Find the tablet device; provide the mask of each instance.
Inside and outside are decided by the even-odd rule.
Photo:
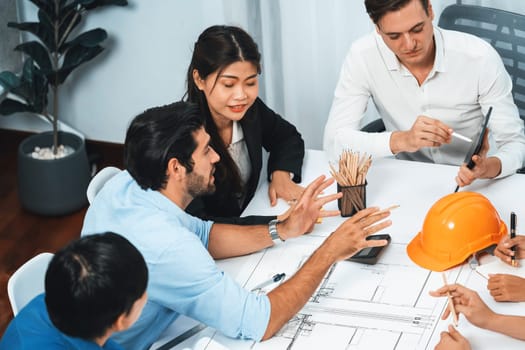
[[[480,131],[479,136],[476,142],[471,144],[472,145],[470,149],[465,158],[464,162],[467,163],[467,168],[472,169],[475,165],[473,161],[472,160],[473,155],[478,155],[481,150],[483,144],[483,140],[487,131],[487,127],[490,117],[492,111],[492,107],[490,107],[486,115]]]
[[[361,250],[357,253],[348,259],[346,260],[350,261],[362,263],[367,264],[373,264],[377,263],[379,257],[381,252],[388,246],[391,240],[390,235],[386,234],[380,234],[376,235],[367,236],[366,240],[386,240],[389,242],[385,246],[373,247],[368,247]]]

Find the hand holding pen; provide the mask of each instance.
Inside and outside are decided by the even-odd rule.
[[[509,265],[513,265],[513,259],[514,261],[514,266],[519,266],[519,259],[524,257],[525,251],[525,236],[521,235],[516,235],[517,231],[517,216],[515,213],[511,213],[510,228],[510,235],[503,237],[501,241],[498,244],[494,251],[494,255]]]

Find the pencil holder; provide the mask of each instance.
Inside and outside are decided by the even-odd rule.
[[[366,208],[366,190],[367,182],[366,179],[364,184],[349,186],[341,186],[337,183],[337,191],[342,193],[342,197],[338,199],[338,207],[341,213],[341,217],[348,217],[353,215],[360,210]]]

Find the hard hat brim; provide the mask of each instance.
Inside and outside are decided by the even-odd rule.
[[[421,267],[432,271],[441,272],[460,264],[464,261],[456,262],[452,261],[446,262],[437,259],[425,253],[424,247],[422,245],[421,232],[419,232],[412,240],[407,246],[406,249],[408,255],[412,261]]]

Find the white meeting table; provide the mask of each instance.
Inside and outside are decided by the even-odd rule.
[[[446,305],[446,299],[429,297],[427,292],[443,285],[441,274],[421,269],[409,259],[405,251],[406,246],[421,229],[427,212],[438,199],[454,191],[458,167],[384,158],[373,160],[367,176],[367,206],[386,208],[392,205],[401,206],[391,212],[392,226],[384,230],[393,239],[376,265],[366,265],[350,262],[340,262],[331,270],[312,299],[299,314],[272,339],[260,343],[231,339],[208,327],[173,348],[180,349],[313,349],[328,345],[332,349],[407,349],[433,349],[439,340],[439,335],[452,321],[439,319]],[[281,243],[251,255],[218,261],[218,265],[249,290],[277,272],[285,272],[288,279],[299,267],[301,262],[334,230],[346,219],[341,217],[323,218],[310,234]],[[519,227],[520,217],[525,217],[525,205],[521,204],[525,196],[525,175],[516,174],[499,180],[479,180],[459,191],[474,191],[485,195],[493,204],[508,226],[511,210],[518,215],[518,233],[525,231],[525,227]],[[447,271],[448,283],[459,282],[477,291],[485,302],[496,312],[525,316],[525,303],[496,303],[486,289],[487,280],[465,264]],[[471,343],[472,349],[524,349],[525,342],[475,327],[461,316],[458,329]],[[268,185],[263,175],[256,194],[242,215],[275,215],[285,211],[289,206],[281,199],[275,208],[270,206],[267,193]],[[330,176],[326,157],[322,151],[308,150],[304,159],[302,185],[305,186],[319,175]],[[193,320],[181,316],[150,349],[155,349],[196,324]],[[337,201],[325,205],[326,210],[337,209]],[[325,190],[325,194],[336,193],[335,184]],[[481,259],[482,264],[496,258],[488,256]],[[262,292],[271,290],[274,285]]]

